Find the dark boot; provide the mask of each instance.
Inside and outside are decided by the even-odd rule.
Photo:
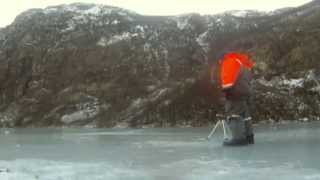
[[[254,144],[254,134],[249,135],[247,136],[247,140],[248,144]]]
[[[248,145],[248,143],[247,139],[224,139],[223,144],[225,146],[241,146]]]
[[[248,144],[254,144],[254,135],[252,125],[251,117],[249,117],[244,120],[245,122],[246,131]]]

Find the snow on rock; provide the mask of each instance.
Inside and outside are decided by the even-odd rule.
[[[151,45],[150,43],[145,43],[143,47],[144,51],[146,52],[150,51],[152,46]]]
[[[136,107],[139,108],[144,102],[142,98],[137,98],[139,99],[134,100],[131,105],[132,107]]]
[[[269,16],[274,15],[278,15],[289,11],[293,9],[292,7],[285,7],[287,8],[283,8],[268,12],[267,13]]]
[[[183,21],[181,20],[180,22],[179,20],[177,25],[180,30],[184,29],[188,24],[187,21]]]
[[[230,10],[232,11],[228,11],[224,13],[230,15],[237,17],[246,18],[244,17],[260,16],[268,15],[268,13],[264,12],[262,12],[254,10]]]
[[[61,118],[61,122],[66,123],[64,124],[69,124],[80,121],[84,121],[91,118],[95,117],[100,111],[100,107],[96,98],[93,99],[95,100],[88,102],[76,104],[76,109],[78,110],[70,114],[63,115]]]
[[[240,17],[246,17],[248,13],[247,11],[243,10],[233,10],[235,11],[230,11],[226,13],[229,14],[233,16]]]
[[[181,30],[182,30],[189,26],[190,25],[189,22],[189,16],[185,15],[181,15],[183,16],[174,17],[173,20],[177,23],[177,27]]]
[[[1,113],[0,115],[0,119],[1,123],[10,122],[15,118],[11,116],[13,116],[14,115],[7,113]]]
[[[209,50],[209,44],[207,40],[208,36],[207,38],[208,34],[208,31],[205,32],[201,34],[200,34],[196,40],[201,47],[202,47],[205,52],[208,52]]]
[[[138,98],[134,100],[133,100],[129,107],[128,106],[127,112],[131,112],[132,110],[139,109],[145,105],[148,101],[148,99],[146,98]]]
[[[64,11],[77,12],[78,11],[78,7],[74,4],[70,5],[63,5],[62,8]]]
[[[209,24],[209,28],[212,28],[216,26],[217,25],[222,27],[225,26],[225,21],[221,18],[217,18],[215,21],[215,23],[211,23]]]
[[[160,89],[152,93],[152,94],[145,98],[138,98],[132,101],[132,102],[127,109],[127,112],[130,112],[135,109],[140,109],[148,103],[155,102],[157,100],[158,100],[168,93],[171,90],[168,88],[162,88],[164,89]]]
[[[281,81],[280,82],[281,85],[285,85],[287,86],[296,88],[297,87],[303,87],[304,79],[305,78],[300,78],[296,79],[284,79]]]
[[[46,14],[54,13],[59,12],[69,12],[83,14],[90,15],[94,15],[96,16],[101,14],[101,13],[105,14],[109,14],[112,13],[113,10],[117,10],[121,8],[119,8],[106,6],[100,5],[91,4],[81,3],[74,3],[72,4],[64,5],[47,7],[42,11]]]
[[[101,6],[95,6],[91,8],[82,12],[85,14],[100,15],[98,14],[102,13],[102,9]],[[111,11],[112,10],[107,11],[110,13]]]
[[[122,112],[122,118],[121,116],[122,121],[119,122],[128,122],[132,121],[132,119],[141,115],[145,110],[145,109],[149,103],[159,102],[157,101],[160,100],[165,100],[163,97],[172,89],[167,88],[163,88],[158,90],[157,90],[146,97],[140,97],[133,100],[126,110]],[[167,103],[160,103],[163,105],[167,105],[171,103],[170,101],[165,102]]]
[[[320,86],[317,86],[310,89],[310,90],[314,92],[319,92],[320,94]]]
[[[79,111],[78,111],[71,114],[65,115],[61,118],[61,121],[66,124],[68,124],[78,121],[88,120],[86,119],[94,117],[97,113],[93,112],[92,114],[91,111],[83,110]]]
[[[138,33],[135,33],[125,32],[119,35],[116,35],[110,38],[108,42],[107,41],[107,45],[109,45],[117,43],[121,41],[128,40],[129,40],[134,37],[138,36]]]
[[[111,22],[112,25],[116,25],[121,23],[120,22],[119,20],[115,20]]]
[[[67,22],[67,27],[61,31],[63,33],[72,31],[79,25],[85,25],[89,23],[95,23],[96,26],[102,26],[105,24],[117,25],[121,23],[120,19],[109,19],[104,16],[115,15],[118,17],[121,16],[123,20],[132,21],[134,20],[132,16],[138,15],[136,13],[121,8],[109,6],[81,3],[72,3],[74,4],[63,5],[48,7],[44,9],[39,9],[26,11],[23,16],[20,17],[23,19],[30,17],[37,12],[41,12],[47,15],[58,14],[63,14],[67,13],[71,15],[70,19]]]
[[[167,94],[170,90],[169,88],[162,88],[164,89],[160,89],[153,93],[152,92],[151,99],[149,100],[154,101],[155,101]]]
[[[97,43],[97,46],[100,46],[105,47],[106,46],[108,42],[107,38],[103,37],[101,38],[100,39]]]
[[[314,68],[313,70],[309,70],[306,74],[306,81],[310,81],[314,83],[315,85],[315,87],[314,87],[309,90],[316,92],[320,92],[320,81],[316,74]]]
[[[14,105],[11,106],[4,111],[2,112],[0,112],[0,124],[10,125],[11,126],[17,118],[18,114],[18,107]]]
[[[167,106],[171,104],[173,102],[170,100],[165,100],[163,103],[163,105]]]
[[[43,12],[46,14],[56,13],[58,10],[58,8],[54,7],[47,7],[49,8],[45,8]]]
[[[79,15],[77,16],[73,16],[73,18],[69,21],[67,22],[73,21],[73,23],[81,24],[85,24],[88,23],[90,17],[89,17],[85,15]]]
[[[66,28],[60,31],[63,33],[69,32],[75,30],[76,26],[75,22],[73,21],[68,21],[67,24],[67,28]]]
[[[29,10],[28,10],[24,12],[17,16],[14,22],[13,23],[13,24],[17,24],[21,22],[25,22],[31,20],[33,17],[34,16],[38,14],[39,13],[41,13],[41,9],[31,9]]]
[[[260,84],[262,84],[262,85],[270,87],[275,86],[275,84],[274,80],[272,80],[268,81],[263,78],[255,80]]]
[[[149,85],[148,87],[147,85],[147,90],[148,92],[152,92],[152,91],[156,90],[157,86],[155,85]]]
[[[308,108],[308,106],[304,103],[300,103],[298,107],[298,110],[301,112]]]
[[[139,34],[143,39],[144,37],[145,39],[146,35],[145,27],[140,25],[136,25],[138,26],[135,26],[134,31],[135,32]]]
[[[167,53],[168,55],[168,51],[166,51],[165,55],[166,53],[164,64],[165,74],[164,75],[165,79],[169,79],[170,74],[171,70],[168,60],[167,61],[168,58]]]
[[[139,25],[138,25],[134,28],[139,32],[144,32],[145,30],[143,26]]]
[[[270,87],[285,87],[294,88],[303,87],[305,80],[304,78],[291,79],[287,79],[284,77],[280,77],[276,78],[271,79],[273,80],[268,81],[264,79],[259,79],[256,81],[263,85]]]
[[[126,122],[119,122],[112,128],[117,129],[122,129],[129,128],[130,127],[128,123]]]
[[[300,118],[299,121],[306,122],[311,121],[306,117],[302,118]]]

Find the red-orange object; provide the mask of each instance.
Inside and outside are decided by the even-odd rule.
[[[220,75],[222,84],[222,88],[225,89],[229,88],[233,86],[237,80],[240,73],[241,68],[243,67],[251,70],[255,63],[251,60],[250,60],[249,56],[245,54],[232,52],[225,55],[223,59],[221,61],[221,73]]]

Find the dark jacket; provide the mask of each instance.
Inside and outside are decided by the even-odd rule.
[[[227,99],[230,100],[234,100],[247,99],[250,97],[251,91],[251,87],[250,83],[252,79],[252,74],[250,70],[246,68],[242,67],[240,71],[240,73],[236,82],[233,86],[227,89],[223,90]]]

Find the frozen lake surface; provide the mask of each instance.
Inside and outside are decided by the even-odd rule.
[[[320,123],[300,123],[276,126],[262,125],[256,128],[256,145],[241,147],[225,147],[221,145],[223,133],[219,132],[209,142],[204,138],[210,133],[210,128],[158,129],[73,129],[0,129],[0,180],[7,180],[221,180],[248,180],[252,179],[267,180],[279,179],[284,180],[320,180]]]

